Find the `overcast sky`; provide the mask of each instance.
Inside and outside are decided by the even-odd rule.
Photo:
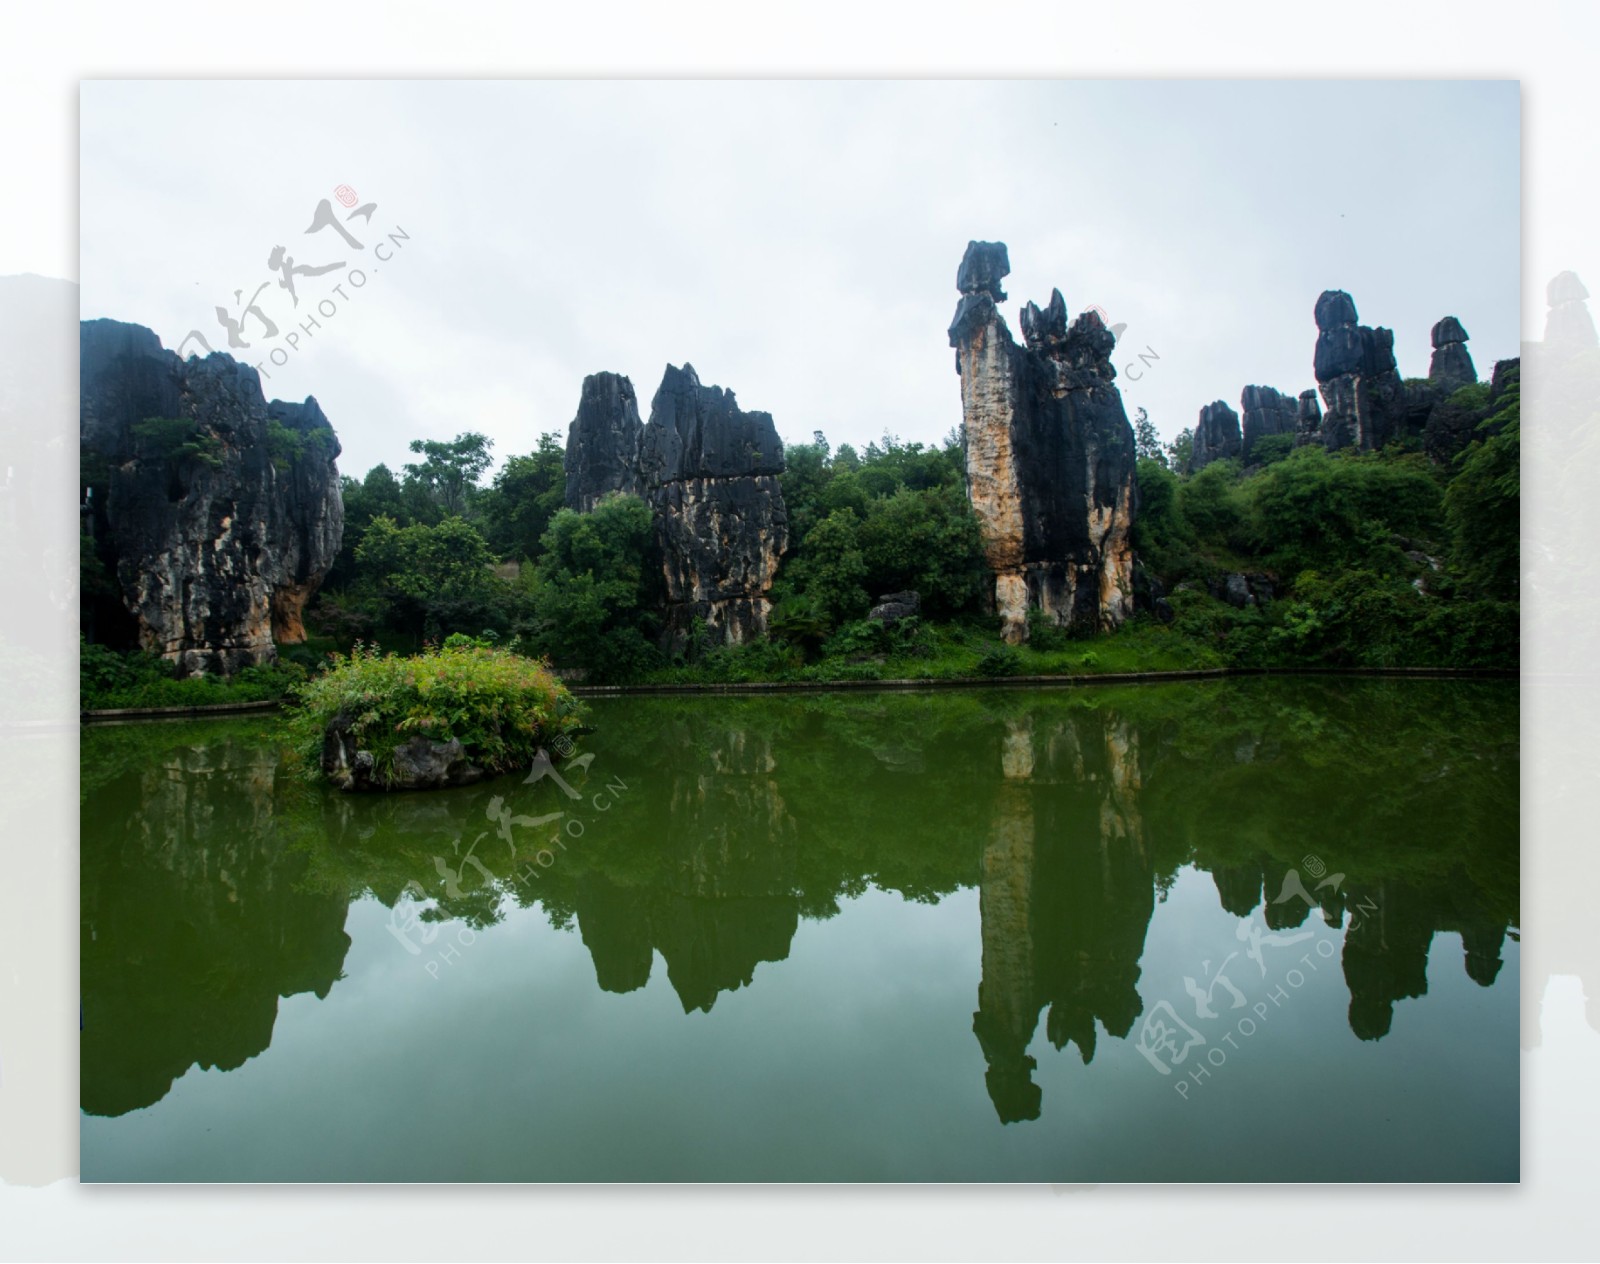
[[[1426,374],[1431,324],[1448,313],[1464,321],[1481,375],[1519,349],[1519,92],[1515,82],[283,83],[85,82],[81,97],[81,312],[149,325],[173,348],[193,329],[227,350],[216,307],[237,313],[252,294],[279,334],[245,317],[239,358],[264,366],[268,398],[318,398],[341,437],[344,473],[406,462],[408,440],[484,430],[500,458],[532,449],[541,431],[566,432],[586,373],[609,369],[631,376],[645,414],[666,363],[693,362],[703,381],[734,389],[743,407],[770,410],[784,439],[864,443],[884,433],[935,442],[960,421],[959,389],[945,332],[956,304],[955,271],[969,238],[1005,241],[1012,264],[1006,318],[1020,338],[1015,309],[1060,287],[1073,313],[1095,304],[1126,327],[1116,358],[1129,416],[1142,404],[1166,438],[1193,424],[1200,406],[1257,382],[1295,393],[1312,386],[1313,303],[1324,288],[1349,290],[1365,323],[1391,326],[1402,374]],[[297,308],[267,260],[280,245],[299,267],[346,266],[296,278]],[[306,233],[323,198],[362,249],[353,249],[330,227]],[[351,220],[335,193],[343,185],[373,212]],[[286,338],[313,316],[322,322],[291,351]]]

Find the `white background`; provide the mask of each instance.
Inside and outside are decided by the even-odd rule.
[[[0,683],[13,687],[20,646],[50,645],[54,657],[27,663],[55,718],[41,725],[37,705],[0,711],[0,849],[6,906],[0,1006],[0,1252],[14,1259],[415,1258],[1255,1258],[1586,1259],[1600,1254],[1593,1181],[1600,1037],[1585,1021],[1584,994],[1600,986],[1600,939],[1587,903],[1593,877],[1597,751],[1592,541],[1562,530],[1589,510],[1595,477],[1571,447],[1595,425],[1595,403],[1543,416],[1530,385],[1524,486],[1527,632],[1524,719],[1524,1178],[1521,1187],[1450,1189],[1192,1187],[820,1188],[87,1188],[76,1184],[76,747],[73,607],[22,563],[73,555],[73,415],[5,416],[6,486],[43,485],[60,519],[12,521],[0,602]],[[791,5],[308,4],[7,7],[0,21],[0,115],[5,128],[0,270],[77,279],[77,88],[82,77],[975,76],[1518,78],[1523,87],[1523,337],[1541,336],[1545,281],[1565,268],[1600,282],[1600,234],[1596,228],[1597,8],[1591,4],[1217,4],[873,6],[857,3]],[[1301,170],[1275,173],[1299,197],[1361,182],[1363,136],[1342,154],[1307,151]],[[249,162],[249,155],[195,151],[193,162]],[[1439,173],[1440,215],[1449,215],[1453,173]]]

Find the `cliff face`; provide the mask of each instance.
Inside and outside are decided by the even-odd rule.
[[[1352,297],[1343,291],[1324,291],[1314,308],[1318,334],[1314,357],[1314,372],[1326,409],[1321,428],[1322,443],[1331,450],[1354,444],[1363,451],[1380,449],[1398,434],[1406,404],[1404,383],[1398,374],[1391,329],[1360,326]]]
[[[222,353],[181,361],[148,329],[119,321],[83,321],[80,339],[80,430],[86,515],[101,558],[113,569],[141,646],[176,663],[182,672],[228,672],[275,659],[275,644],[304,641],[303,607],[331,565],[342,538],[343,512],[335,461],[340,449],[335,433],[314,398],[297,405],[264,400],[257,372]]]
[[[782,446],[770,414],[740,410],[733,392],[701,384],[691,364],[668,366],[653,400],[648,424],[640,426],[632,385],[627,378],[607,373],[588,377],[568,439],[566,503],[584,511],[615,491],[643,496],[652,507],[668,602],[666,638],[671,649],[686,644],[698,617],[714,643],[740,643],[764,635],[769,607],[766,595],[788,541],[787,517],[778,476],[784,471]]]
[[[983,528],[987,558],[996,575],[996,604],[1005,641],[1015,644],[1025,639],[1027,611],[1035,607],[1060,624],[1112,628],[1121,623],[1133,609],[1133,556],[1129,537],[1137,502],[1134,439],[1109,360],[1115,340],[1096,312],[1085,312],[1069,325],[1064,298],[1055,290],[1046,309],[1028,303],[1020,313],[1025,345],[1017,346],[997,306],[1006,299],[999,282],[1010,271],[1006,248],[1002,243],[970,242],[958,272],[959,304],[949,332],[961,381],[969,497]]]

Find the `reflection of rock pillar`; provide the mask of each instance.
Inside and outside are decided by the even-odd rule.
[[[1505,931],[1504,925],[1487,924],[1462,927],[1461,934],[1463,943],[1466,972],[1471,979],[1483,987],[1492,986],[1503,964],[1502,953]]]
[[[1037,1021],[1031,912],[1034,865],[1034,822],[1030,792],[1025,783],[1033,770],[1031,723],[1010,720],[1002,751],[1002,765],[1007,781],[1000,789],[994,825],[981,862],[980,909],[982,928],[982,977],[974,1029],[988,1065],[985,1083],[1002,1123],[1038,1118],[1042,1091],[1030,1080],[1036,1061],[1026,1053]]]
[[[1108,713],[1105,740],[1109,784],[1101,806],[1101,842],[1103,867],[1109,864],[1109,850],[1113,841],[1131,841],[1140,865],[1147,865],[1141,817],[1137,803],[1142,784],[1139,758],[1138,735],[1125,721],[1115,720]]]
[[[1395,1002],[1427,994],[1426,964],[1433,933],[1431,920],[1410,888],[1383,881],[1373,895],[1350,894],[1351,924],[1345,938],[1341,964],[1350,993],[1349,1022],[1354,1035],[1363,1040],[1378,1040],[1390,1032]]]

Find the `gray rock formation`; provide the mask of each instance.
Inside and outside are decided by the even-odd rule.
[[[1297,445],[1303,445],[1321,441],[1322,411],[1317,391],[1313,388],[1302,392],[1298,398],[1296,417],[1296,429]]]
[[[481,780],[487,770],[469,761],[462,742],[456,738],[440,743],[417,733],[394,751],[392,776],[378,777],[375,758],[369,750],[360,749],[352,729],[353,717],[342,711],[326,725],[320,761],[322,771],[336,787],[346,792],[389,791],[435,789],[465,785]]]
[[[1547,286],[1548,311],[1543,346],[1544,353],[1573,354],[1594,349],[1600,345],[1595,326],[1587,307],[1588,290],[1574,272],[1566,271],[1556,276]]]
[[[652,402],[649,423],[641,427],[630,381],[616,374],[596,374],[586,379],[578,413],[568,433],[566,504],[585,511],[609,493],[640,494],[652,507],[667,598],[665,645],[671,650],[687,644],[698,618],[714,644],[739,643],[764,635],[770,605],[766,595],[788,541],[787,515],[778,478],[783,470],[783,450],[770,414],[740,410],[733,392],[701,384],[691,365],[668,366]]]
[[[1239,415],[1227,404],[1219,400],[1201,408],[1195,429],[1189,471],[1196,472],[1215,461],[1239,456],[1242,448],[1242,435]]]
[[[1010,271],[1006,249],[1002,243],[970,242],[958,272],[959,303],[949,331],[962,389],[969,498],[982,526],[988,562],[996,574],[995,600],[1005,641],[1014,644],[1026,639],[1028,610],[1035,607],[1060,624],[1112,628],[1133,611],[1131,527],[1137,506],[1134,438],[1109,359],[1115,340],[1096,312],[1085,312],[1069,325],[1065,302],[1057,290],[1044,310],[1030,303],[1020,313],[1025,346],[1017,346],[996,304],[1005,298],[999,282]]]
[[[222,353],[181,361],[146,327],[96,319],[80,326],[80,427],[85,515],[100,558],[114,574],[140,646],[175,663],[181,672],[223,672],[276,659],[275,644],[305,640],[301,612],[334,560],[342,537],[343,511],[335,460],[341,449],[333,430],[314,398],[297,405],[264,400],[257,372]]]
[[[1314,372],[1326,409],[1321,430],[1323,442],[1330,450],[1351,445],[1367,450],[1380,449],[1398,433],[1406,395],[1393,352],[1393,333],[1388,329],[1359,325],[1353,299],[1344,291],[1325,291],[1316,302],[1315,317],[1319,332],[1314,355]]]
[[[1449,392],[1474,383],[1478,380],[1476,369],[1466,345],[1469,336],[1459,320],[1453,316],[1447,316],[1436,324],[1430,332],[1433,350],[1428,377],[1429,382],[1437,385]]]
[[[903,591],[880,596],[877,603],[869,611],[869,619],[889,624],[898,622],[902,619],[917,616],[920,612],[920,594],[915,591]]]
[[[1296,398],[1282,393],[1270,387],[1251,385],[1244,388],[1241,399],[1242,429],[1242,455],[1247,463],[1254,457],[1255,446],[1260,439],[1278,435],[1296,435],[1298,428],[1298,402]]]
[[[606,496],[619,493],[635,495],[643,494],[638,456],[643,434],[634,388],[627,377],[604,371],[584,378],[578,411],[570,426],[564,461],[566,506],[586,513]]]

